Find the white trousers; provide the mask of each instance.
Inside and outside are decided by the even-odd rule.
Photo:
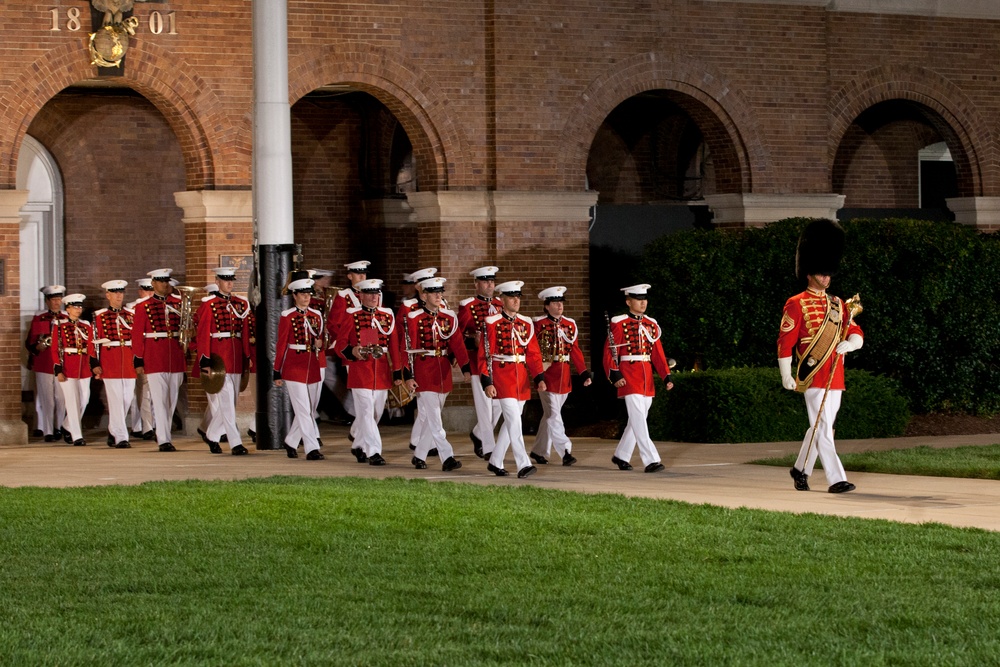
[[[179,389],[185,375],[181,372],[169,373],[165,372],[145,373],[149,390],[157,440],[158,444],[171,443],[171,433],[172,417],[177,404]]]
[[[57,388],[58,382],[55,375],[49,373],[35,372],[35,403],[37,418],[37,428],[42,431],[44,435],[58,435],[66,416],[66,406],[62,390]]]
[[[353,448],[360,448],[369,457],[382,452],[382,442],[378,427],[378,422],[384,410],[388,394],[387,390],[356,389],[351,389],[354,405],[357,412],[352,429],[354,437]]]
[[[220,391],[214,394],[207,394],[208,403],[211,416],[209,427],[206,433],[210,441],[218,442],[224,432],[227,436],[230,450],[242,444],[239,430],[236,423],[236,399],[238,395],[241,374],[227,373]]]
[[[108,431],[116,443],[129,440],[129,430],[126,420],[126,416],[135,398],[135,379],[104,379],[104,384],[108,406]]]
[[[531,465],[530,460],[526,452],[522,431],[521,416],[525,402],[514,398],[505,398],[497,400],[503,419],[503,424],[501,428],[501,436],[506,432],[506,437],[497,437],[496,446],[488,462],[498,468],[503,468],[504,459],[508,445],[513,450],[516,466],[518,471]]]
[[[135,399],[132,404],[130,411],[130,415],[132,430],[141,433],[145,433],[154,429],[154,423],[151,399],[147,382],[144,376],[136,378],[135,385]]]
[[[83,412],[89,402],[91,377],[81,379],[68,378],[63,382],[58,383],[65,402],[66,410],[66,416],[64,424],[74,441],[83,438],[81,423]]]
[[[829,390],[814,441],[810,444],[820,405],[823,399],[824,389],[810,388],[805,391],[805,398],[810,427],[807,432],[794,467],[810,476],[813,472],[817,456],[818,455],[821,461],[828,484],[832,485],[847,479],[846,473],[836,451],[833,436],[833,428],[842,398],[842,390]]]
[[[317,424],[313,416],[313,407],[318,400],[323,386],[320,382],[310,384],[285,380],[284,385],[287,390],[293,413],[292,424],[284,441],[287,446],[297,449],[300,439],[306,453],[319,449],[318,439],[319,435]]]
[[[561,413],[562,408],[568,398],[569,394],[562,394],[543,391],[538,391],[543,411],[532,452],[543,457],[549,457],[553,446],[560,458],[572,450],[572,444],[565,432],[565,427]]]
[[[474,375],[471,382],[477,421],[472,433],[482,442],[484,457],[489,456],[498,445],[493,434],[501,415],[501,410],[497,401],[486,396],[480,380],[480,376]],[[503,439],[503,430],[500,435]],[[509,441],[505,441],[508,446]]]
[[[439,457],[442,462],[454,456],[453,447],[447,439],[447,435],[442,422],[442,409],[449,394],[426,391],[417,393],[418,416],[423,414],[424,420],[419,436],[414,434],[415,439],[413,443],[415,446],[414,457],[426,461],[429,450],[437,448]]]
[[[353,395],[353,390],[348,389],[346,383],[338,376],[337,369],[340,363],[336,361],[333,353],[328,353],[325,372],[323,376],[323,382],[328,389],[332,392],[347,413],[353,416],[357,416],[357,412]],[[349,373],[349,365],[347,370]]]
[[[420,399],[421,393],[435,393],[433,392],[418,392],[416,396],[417,408],[412,429],[411,427],[410,443],[415,446],[429,434],[426,433],[427,425],[426,412]]]
[[[622,437],[615,451],[615,457],[629,463],[637,443],[644,467],[660,461],[660,456],[648,433],[647,416],[652,403],[653,397],[639,394],[629,394],[624,397],[628,416],[628,421]]]

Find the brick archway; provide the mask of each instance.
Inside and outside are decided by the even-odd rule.
[[[916,104],[931,112],[927,119],[946,140],[954,158],[962,196],[996,196],[999,192],[987,192],[988,184],[997,181],[994,172],[995,153],[994,140],[988,124],[977,111],[974,104],[962,90],[939,74],[921,67],[908,65],[888,65],[863,72],[831,97],[830,104],[829,165],[834,166],[838,150],[851,124],[866,110],[879,103],[894,100],[905,100]]]
[[[141,46],[129,51],[123,76],[119,79],[148,99],[163,115],[177,138],[184,158],[187,190],[213,189],[219,186],[250,186],[250,147],[249,136],[233,127],[221,104],[208,85],[168,51],[145,41]],[[0,99],[0,107],[10,122],[0,129],[0,187],[13,188],[15,184],[17,155],[30,123],[47,101],[68,86],[81,81],[95,78],[95,68],[90,64],[87,52],[76,42],[52,50],[26,68]],[[226,174],[216,174],[216,165],[226,165]]]
[[[622,102],[638,94],[653,90],[665,90],[679,93],[671,99],[687,112],[699,126],[712,153],[717,173],[727,192],[750,192],[754,184],[766,180],[768,153],[750,104],[734,85],[708,65],[678,56],[647,52],[624,61],[595,80],[579,98],[575,106],[569,112],[569,120],[562,133],[559,158],[560,179],[565,188],[573,190],[582,188],[586,179],[586,163],[594,137],[607,116]]]
[[[421,189],[435,191],[449,189],[468,189],[474,186],[467,141],[447,109],[447,98],[430,79],[413,64],[405,63],[389,51],[366,45],[353,45],[346,49],[328,45],[290,58],[289,72],[291,105],[316,88],[333,83],[345,84],[374,96],[395,115],[407,133],[413,146],[414,156],[420,166]]]

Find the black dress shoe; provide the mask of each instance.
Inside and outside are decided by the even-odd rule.
[[[632,470],[633,468],[630,463],[622,460],[615,456],[612,456],[612,462],[618,466],[619,470]]]
[[[156,435],[152,429],[143,433],[141,437],[145,441],[151,441],[155,439]]]
[[[237,445],[231,449],[231,455],[238,456],[244,455],[248,455],[249,451],[242,445]]]
[[[72,442],[73,446],[85,446],[87,445],[86,441],[82,438],[78,439],[77,439]]]
[[[131,430],[130,435],[133,438],[140,439],[144,436],[142,431],[132,431]]]
[[[436,457],[440,456],[437,448],[433,448],[429,450],[428,455],[428,456],[432,456]]]
[[[219,439],[220,443],[224,442],[228,443],[228,438],[227,434],[222,434]]]
[[[39,429],[34,429],[31,434],[31,437],[35,437],[36,438],[41,437],[43,436],[43,432]]]
[[[313,450],[306,455],[306,459],[311,461],[318,460],[324,460],[325,456],[318,450]]]
[[[116,443],[113,436],[109,434],[106,441],[108,446],[114,448]]]
[[[119,441],[115,446],[115,448],[119,449],[123,449],[130,448],[131,446],[129,442],[127,441]]]
[[[222,453],[222,449],[218,442],[211,441],[207,441],[208,447],[209,445],[210,452],[214,454],[218,454]]]
[[[665,466],[660,462],[655,462],[650,464],[645,467],[644,472],[648,473],[652,473],[659,472],[665,469]]]
[[[65,429],[61,429],[61,433],[64,441],[68,444],[75,444],[72,436],[69,431]]]
[[[470,431],[469,436],[473,444],[474,450],[475,455],[480,458],[485,458],[482,449],[482,441],[474,433]]]
[[[570,452],[566,452],[562,458],[562,466],[571,466],[579,460],[572,456]]]
[[[462,467],[462,463],[453,457],[449,457],[443,462],[442,466],[442,470],[447,472],[452,471],[458,469]]]
[[[808,476],[803,472],[793,467],[789,472],[794,481],[794,488],[798,491],[809,491]]]
[[[411,464],[417,469],[426,469],[427,465],[425,461],[415,457],[415,456],[411,458]]]
[[[372,466],[383,466],[387,464],[386,460],[379,454],[377,453],[368,458],[368,464]]]
[[[59,436],[58,436],[54,434],[45,434],[43,437],[44,442],[53,442],[58,440]]]
[[[159,452],[173,452],[177,449],[169,442],[159,444]]]
[[[517,478],[525,478],[530,476],[534,474],[538,469],[534,466],[528,466],[519,470],[517,474]]]
[[[368,458],[364,452],[361,448],[352,448],[351,453],[355,456],[358,463],[368,463]]]
[[[251,429],[248,429],[248,435],[251,439],[252,443],[256,443],[256,434],[255,430]]]
[[[850,482],[844,481],[840,481],[829,487],[828,492],[831,493],[843,493],[855,490],[856,486]]]
[[[548,463],[548,461],[546,457],[531,452],[529,455],[530,459],[536,462],[537,464],[544,465]]]
[[[409,448],[412,452],[413,451],[415,450],[415,446],[413,443],[409,443]]]
[[[284,447],[286,454],[288,458],[298,458],[297,449],[285,444]]]
[[[197,431],[204,443],[208,444],[210,442],[205,431],[198,427]]]
[[[493,473],[497,476],[508,476],[509,474],[505,469],[497,467],[490,463],[487,464],[488,471]]]
[[[349,441],[353,443],[355,441],[355,437],[349,433],[348,436],[347,435]]]

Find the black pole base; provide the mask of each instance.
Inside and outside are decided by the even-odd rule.
[[[273,368],[278,326],[282,311],[291,306],[291,297],[282,295],[286,277],[292,269],[295,246],[291,244],[261,245],[258,249],[261,301],[256,308],[257,398],[256,414],[258,427],[256,445],[257,450],[277,450],[282,448],[292,420],[292,412],[289,399],[284,389],[275,386],[273,380]]]

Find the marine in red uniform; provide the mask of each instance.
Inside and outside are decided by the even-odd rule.
[[[108,404],[108,446],[122,449],[130,447],[128,426],[126,422],[126,416],[135,398],[135,385],[136,375],[133,365],[131,331],[135,312],[124,306],[124,292],[129,282],[122,280],[111,280],[102,284],[109,306],[94,313],[95,345]]]
[[[148,385],[144,375],[136,374],[136,393],[130,414],[130,423],[133,437],[140,437],[144,440],[152,440],[156,438],[152,406]],[[138,292],[138,297],[135,301],[127,303],[125,307],[135,312],[137,304],[153,296],[154,292],[151,279],[147,277],[136,281]]]
[[[844,388],[843,356],[862,347],[864,340],[862,330],[853,320],[851,307],[841,299],[828,293],[832,274],[836,273],[843,253],[844,235],[839,225],[831,220],[815,220],[805,228],[799,241],[797,256],[797,275],[807,286],[806,290],[788,299],[784,307],[778,340],[778,364],[785,389],[804,392],[810,426],[803,441],[796,463],[790,472],[796,490],[809,491],[808,477],[812,474],[817,456],[820,458],[831,494],[853,491],[856,486],[847,481],[846,474],[835,448],[833,429]],[[798,362],[795,378],[792,370],[793,352]]]
[[[366,259],[345,264],[350,287],[340,290],[335,297],[326,315],[326,328],[334,337],[339,333],[347,308],[361,308],[360,293],[356,286],[359,282],[366,280],[370,263]],[[327,353],[327,370],[324,376],[324,384],[341,404],[345,412],[352,417],[356,415],[353,393],[343,380],[348,371],[336,354]],[[354,439],[356,430],[352,422],[350,436]],[[336,340],[331,340],[330,348],[336,347]]]
[[[452,359],[460,366],[466,382],[471,380],[468,354],[466,350],[456,314],[442,306],[446,279],[442,277],[429,277],[419,284],[425,300],[421,307],[410,311],[405,322],[411,347],[404,351],[404,359],[414,378],[408,381],[417,392],[418,417],[422,418],[420,429],[415,422],[411,440],[415,450],[411,463],[418,469],[426,469],[426,457],[435,449],[445,472],[461,468],[461,462],[455,459],[452,445],[448,442],[441,415],[444,403],[453,387],[452,372]]]
[[[431,267],[430,268],[420,269],[403,277],[403,285],[411,284],[412,296],[403,299],[400,306],[396,312],[396,319],[402,330],[399,337],[401,359],[406,359],[406,353],[407,345],[405,333],[405,323],[410,312],[422,309],[425,303],[423,292],[420,283],[425,280],[433,277],[437,272],[437,268]],[[426,415],[417,409],[411,430],[410,443],[410,449],[415,450],[417,441],[425,437],[425,430],[427,426]],[[389,417],[401,417],[405,414],[403,409],[399,409],[394,413],[390,410]],[[432,448],[431,456],[440,454]]]
[[[273,375],[275,386],[286,386],[293,412],[293,422],[284,442],[284,447],[289,458],[296,458],[299,441],[303,442],[307,460],[321,460],[325,458],[320,451],[319,434],[316,422],[313,416],[313,407],[321,388],[321,372],[325,363],[322,353],[324,334],[324,320],[321,312],[310,307],[314,281],[310,279],[300,279],[290,283],[288,289],[295,301],[295,307],[283,311],[279,322]]]
[[[172,417],[177,403],[179,390],[186,367],[185,354],[180,342],[180,312],[182,305],[182,299],[173,293],[170,278],[173,269],[165,268],[149,272],[154,292],[153,296],[136,304],[132,333],[133,362],[138,376],[144,376],[148,384],[154,417],[156,437],[159,444],[159,451],[166,452],[176,451],[171,440]]]
[[[500,299],[494,296],[496,275],[500,270],[496,266],[484,266],[471,271],[470,275],[474,278],[476,296],[460,301],[458,313],[459,322],[469,354],[473,377],[472,390],[477,420],[473,429],[469,434],[477,456],[488,459],[496,447],[494,432],[500,417],[499,407],[485,395],[479,376],[480,370],[482,332],[487,318],[502,311],[502,304]]]
[[[367,462],[371,465],[386,465],[382,454],[382,443],[377,424],[384,410],[389,387],[403,382],[402,362],[398,357],[398,331],[392,309],[377,306],[381,298],[382,281],[376,278],[358,282],[355,286],[361,294],[361,307],[347,308],[336,337],[335,351],[349,364],[348,385],[354,398],[357,415],[352,428],[354,438],[352,452],[359,462]]]
[[[46,310],[35,315],[31,322],[25,342],[25,347],[28,352],[28,368],[35,373],[35,405],[37,417],[37,430],[41,432],[45,442],[51,442],[57,440],[63,431],[63,423],[66,413],[66,408],[62,392],[57,386],[50,349],[52,340],[52,330],[55,325],[66,319],[66,314],[62,310],[62,305],[65,287],[61,285],[51,285],[40,289],[44,296]]]
[[[661,330],[656,320],[645,315],[649,285],[643,284],[623,288],[629,313],[610,319],[610,337],[604,348],[604,366],[612,383],[618,388],[618,397],[625,400],[628,417],[628,423],[611,461],[621,470],[632,470],[630,460],[637,444],[646,473],[661,472],[664,468],[654,444],[649,436],[646,418],[655,393],[653,378],[654,369],[663,378],[668,391],[673,388],[668,363],[660,342]]]
[[[488,398],[497,399],[504,421],[502,428],[507,437],[498,439],[488,463],[488,470],[501,477],[508,474],[503,465],[508,443],[513,451],[520,479],[536,473],[525,450],[522,430],[521,415],[525,402],[530,398],[532,379],[540,392],[547,389],[544,379],[542,359],[531,318],[519,314],[523,281],[508,281],[497,286],[502,304],[501,312],[486,318],[486,328],[480,359],[480,381]]]
[[[64,397],[67,412],[66,423],[73,446],[83,446],[87,444],[83,438],[81,423],[83,412],[89,402],[91,376],[101,379],[100,368],[95,357],[94,334],[91,324],[80,319],[86,297],[82,294],[71,294],[64,297],[67,319],[56,324],[52,331],[52,343],[49,352],[54,372]]]
[[[221,453],[219,442],[224,433],[227,437],[228,444],[233,455],[244,455],[250,453],[242,444],[240,433],[236,423],[236,402],[239,392],[241,376],[246,363],[247,320],[251,311],[249,302],[231,293],[235,279],[235,267],[219,267],[214,270],[219,290],[210,298],[202,302],[197,313],[197,335],[198,365],[201,373],[206,373],[212,364],[212,356],[220,357],[225,367],[226,377],[219,392],[207,395],[212,414],[207,433],[208,445],[212,453]]]
[[[572,443],[566,434],[561,411],[572,389],[572,366],[580,376],[584,387],[592,383],[591,373],[586,366],[586,361],[578,343],[579,329],[574,319],[563,316],[566,286],[555,286],[544,290],[537,295],[543,302],[546,315],[534,319],[536,335],[543,358],[543,364],[548,364],[545,374],[546,391],[539,392],[543,413],[530,458],[538,464],[547,464],[553,446],[565,466],[572,465],[578,461],[572,454]]]

